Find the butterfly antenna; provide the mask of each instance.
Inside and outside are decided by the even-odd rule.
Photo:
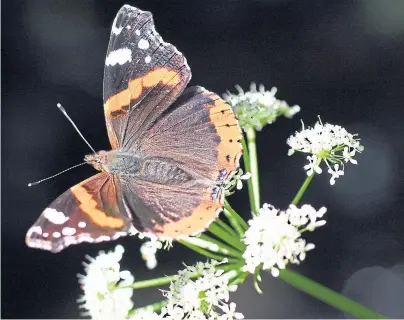
[[[75,129],[81,137],[95,154],[96,152],[86,139],[85,139],[83,135],[78,128],[71,118],[69,116],[66,111],[59,102],[58,104],[57,102],[57,106],[59,109],[64,115],[71,123]]]
[[[84,162],[73,166],[58,173],[46,178],[40,180],[35,182],[28,183],[28,187],[34,186],[39,184],[44,181],[51,179],[68,171],[82,165],[86,164],[86,162]]]

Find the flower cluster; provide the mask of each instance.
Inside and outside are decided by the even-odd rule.
[[[243,186],[243,180],[245,181],[251,178],[251,173],[247,172],[244,174],[242,169],[240,167],[234,174],[229,177],[224,186],[226,196],[230,195],[234,193],[234,189],[241,190]]]
[[[285,211],[281,211],[265,203],[256,216],[248,222],[249,227],[245,234],[244,242],[247,246],[243,256],[245,263],[243,270],[254,274],[256,268],[261,265],[263,270],[270,270],[273,276],[278,276],[280,269],[284,269],[288,262],[297,264],[305,259],[306,252],[310,250],[314,249],[314,244],[308,243],[301,238],[301,234],[306,231],[312,231],[316,228],[325,224],[325,220],[318,220],[326,213],[326,208],[322,208],[317,211],[310,205],[303,205],[300,209],[292,205]]]
[[[92,319],[123,319],[127,317],[129,311],[133,306],[132,297],[133,289],[129,287],[133,284],[134,278],[129,271],[121,271],[119,262],[122,258],[124,250],[123,246],[117,245],[115,250],[107,253],[101,251],[95,259],[87,256],[90,263],[84,263],[85,267],[86,275],[78,275],[81,286],[84,293],[82,297],[78,301],[83,303],[81,307],[87,309]]]
[[[223,95],[224,100],[231,105],[241,127],[246,131],[251,128],[259,131],[267,124],[273,123],[278,116],[284,116],[290,118],[300,111],[300,107],[296,105],[291,107],[284,101],[278,100],[275,96],[277,89],[273,87],[270,91],[266,91],[264,85],[259,85],[258,91],[255,83],[251,83],[250,91],[244,92],[240,86],[236,85],[236,88],[239,94],[233,94],[228,92]]]
[[[229,283],[230,279],[235,274],[231,273],[224,273],[224,271],[217,268],[219,262],[213,261],[210,263],[204,263],[200,262],[193,266],[188,266],[183,270],[180,271],[170,286],[169,291],[163,291],[164,296],[168,299],[168,304],[162,308],[161,316],[170,319],[193,319],[197,320],[210,319],[228,320],[233,319],[242,319],[243,315],[235,311],[236,304],[232,303],[228,304],[229,300],[229,293],[235,291],[237,287]],[[199,275],[198,279],[192,279]]]
[[[155,237],[151,237],[148,241],[144,242],[141,246],[140,251],[142,258],[145,262],[148,269],[150,270],[155,269],[157,265],[157,261],[156,254],[159,249],[162,249],[163,245],[161,241],[160,241]]]
[[[349,162],[357,165],[357,161],[353,158],[357,152],[363,151],[363,147],[360,143],[357,134],[350,134],[342,126],[333,125],[328,123],[324,124],[319,120],[313,127],[305,128],[303,123],[303,129],[288,138],[287,143],[290,148],[287,154],[291,155],[296,151],[310,154],[307,158],[309,162],[304,168],[309,176],[315,172],[321,174],[320,162],[324,161],[328,167],[328,171],[331,175],[330,184],[335,184],[335,179],[344,174],[344,164]]]

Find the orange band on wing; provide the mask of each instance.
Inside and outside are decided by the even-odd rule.
[[[218,155],[218,165],[220,169],[226,169],[227,173],[226,177],[239,167],[239,160],[242,154],[242,146],[240,142],[242,135],[241,131],[238,125],[238,122],[233,113],[231,107],[216,95],[212,93],[212,99],[215,99],[214,105],[209,108],[209,115],[211,122],[215,127],[217,133],[220,138],[220,142],[217,147]]]
[[[223,205],[223,197],[221,193],[217,196],[215,201],[212,200],[212,188],[208,188],[205,192],[202,200],[199,206],[195,208],[192,212],[190,216],[183,218],[178,221],[169,223],[162,226],[162,230],[156,232],[159,237],[167,237],[171,238],[176,239],[186,236],[194,235],[207,229],[212,222],[216,219]]]
[[[163,67],[157,68],[140,77],[133,79],[129,81],[128,88],[110,97],[104,104],[104,111],[107,118],[113,119],[125,115],[129,111],[122,108],[129,105],[131,101],[140,97],[145,87],[152,87],[158,84],[173,86],[177,85],[181,80],[179,75],[176,71]]]
[[[78,208],[84,212],[97,226],[102,227],[107,227],[117,229],[123,227],[124,221],[119,218],[109,217],[101,210],[97,208],[97,203],[89,192],[83,187],[80,184],[75,186],[70,189],[76,199],[80,204]]]

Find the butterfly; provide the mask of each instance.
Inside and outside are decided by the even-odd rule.
[[[58,253],[69,245],[85,242],[97,242],[114,240],[135,231],[161,238],[177,239],[204,231],[220,212],[223,206],[224,192],[220,186],[237,170],[242,152],[240,128],[230,106],[217,95],[199,86],[186,87],[191,77],[191,72],[185,58],[173,45],[166,43],[156,31],[151,13],[126,5],[119,10],[113,24],[105,62],[104,79],[104,111],[108,136],[112,149],[85,156],[85,161],[100,172],[69,189],[47,207],[27,233],[26,242],[28,246]]]

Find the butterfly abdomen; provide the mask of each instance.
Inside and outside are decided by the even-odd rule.
[[[152,182],[161,184],[170,185],[181,184],[193,180],[193,177],[175,164],[170,162],[166,158],[165,160],[158,158],[149,158],[144,161],[140,178],[144,180]]]

